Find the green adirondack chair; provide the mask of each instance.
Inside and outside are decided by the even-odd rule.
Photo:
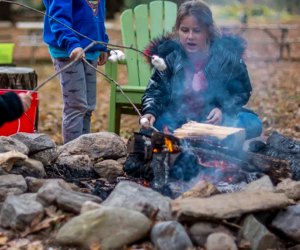
[[[150,40],[166,33],[171,32],[174,25],[177,13],[177,6],[175,3],[168,1],[154,1],[147,4],[143,4],[139,5],[133,9],[128,9],[123,12],[120,17],[122,38],[123,45],[133,47],[143,51]],[[140,108],[141,100],[152,72],[151,71],[149,65],[146,64],[145,60],[141,54],[129,49],[125,49],[126,62],[128,77],[128,85],[122,85],[122,89],[137,107]],[[120,90],[112,83],[111,85],[109,123],[109,131],[119,134],[121,117],[122,114],[136,114],[136,113],[126,98],[122,94]],[[108,62],[106,65],[106,72],[112,79],[117,80],[117,63]]]

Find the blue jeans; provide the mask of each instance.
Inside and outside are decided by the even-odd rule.
[[[222,125],[235,127],[244,128],[246,133],[246,139],[249,139],[260,136],[262,132],[263,128],[263,126],[262,122],[259,118],[255,113],[244,111],[240,111],[236,116],[232,117],[224,115]]]
[[[95,108],[96,104],[96,71],[84,62],[78,61],[64,71],[59,75],[64,105],[63,110],[62,132],[64,144],[82,135],[90,132],[90,123],[92,112]],[[71,61],[68,59],[54,59],[54,67],[57,72]],[[95,60],[90,63],[96,67],[97,65],[97,60]]]

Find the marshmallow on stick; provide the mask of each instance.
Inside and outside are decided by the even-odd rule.
[[[164,71],[167,67],[165,62],[164,59],[156,55],[153,55],[151,61],[151,62],[156,69],[160,71]]]

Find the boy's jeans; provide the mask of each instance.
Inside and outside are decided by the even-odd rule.
[[[95,108],[96,104],[96,71],[88,65],[80,61],[75,63],[59,75],[64,105],[63,110],[62,134],[64,143],[66,143],[82,135],[90,132],[90,121],[92,112]],[[58,71],[71,61],[68,59],[53,59],[54,65],[56,71]],[[96,67],[97,65],[97,60],[91,61],[89,62]]]

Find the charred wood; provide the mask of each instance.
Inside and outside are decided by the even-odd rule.
[[[257,154],[249,152],[244,152],[245,160],[251,164],[257,167],[263,172],[268,175],[269,175],[272,181],[275,185],[279,183],[281,181],[286,178],[290,178],[292,177],[292,173],[290,164],[288,161],[279,159],[277,158],[270,157],[266,155]]]
[[[232,167],[237,166],[236,171],[241,173],[250,172],[260,172],[269,175],[273,183],[275,184],[279,183],[283,179],[291,177],[291,169],[290,164],[286,161],[274,158],[269,157],[264,155],[247,152],[243,151],[233,156],[234,152],[224,149],[206,149],[198,147],[199,148],[193,148],[193,151],[198,155],[205,161],[211,160],[212,159],[218,161],[225,161],[231,163],[228,168]],[[238,176],[236,173],[234,176]]]
[[[266,143],[259,142],[253,141],[250,146],[250,150],[251,150],[257,154],[265,155],[273,158],[281,160],[286,161],[290,164],[290,168],[292,173],[292,178],[295,180],[300,180],[300,143],[292,139],[286,137],[282,135],[277,132],[273,132],[271,136],[268,138]]]
[[[275,149],[284,153],[295,156],[295,157],[300,158],[300,142],[286,137],[282,135],[277,132],[273,132],[269,138],[267,140],[267,145],[274,148]]]

